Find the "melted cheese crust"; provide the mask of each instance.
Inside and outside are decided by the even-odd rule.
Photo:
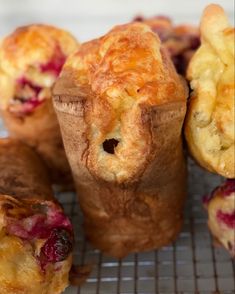
[[[91,105],[85,115],[88,127],[89,153],[87,164],[92,172],[106,180],[121,182],[135,177],[147,161],[152,146],[151,141],[151,133],[144,114],[143,108],[148,108],[147,113],[153,106],[180,101],[185,101],[187,92],[180,78],[177,74],[168,56],[162,48],[159,38],[152,32],[149,26],[139,23],[133,23],[116,27],[103,37],[84,44],[80,48],[78,52],[70,57],[65,64],[62,76],[68,74],[75,84],[77,89],[84,93],[84,97]],[[103,149],[102,143],[111,138],[119,141],[114,154],[110,154]]]
[[[234,97],[234,71],[235,67],[234,60],[234,28],[231,27],[223,10],[219,5],[209,5],[205,10],[201,22],[201,40],[202,44],[192,59],[188,69],[187,75],[193,91],[187,116],[185,133],[188,144],[192,154],[201,165],[209,170],[220,174],[228,178],[235,178],[235,159],[234,144],[235,140]]]
[[[55,81],[56,77],[50,73],[42,72],[39,69],[40,65],[45,64],[51,59],[58,48],[65,57],[74,52],[78,47],[78,43],[71,34],[63,30],[47,25],[30,25],[32,26],[27,26],[16,29],[13,33],[5,38],[0,45],[0,86],[1,90],[0,99],[0,107],[6,108],[9,100],[13,98],[15,91],[16,80],[23,76],[29,79],[37,85],[42,87],[49,88],[52,86]],[[50,94],[49,97],[44,98],[50,98]]]

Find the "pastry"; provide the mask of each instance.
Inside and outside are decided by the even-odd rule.
[[[235,179],[228,179],[225,183],[218,187],[208,196],[204,197],[204,203],[206,208],[208,212],[208,225],[212,234],[218,242],[224,246],[229,252],[231,256],[235,258]]]
[[[185,125],[185,134],[189,149],[194,158],[199,162],[201,166],[212,172],[217,173],[227,178],[235,178],[235,148],[234,143],[235,139],[234,102],[234,70],[235,66],[234,61],[234,29],[230,24],[222,8],[217,5],[209,5],[205,10],[202,17],[200,26],[201,34],[201,46],[197,51],[190,62],[187,74],[192,90]]]
[[[45,168],[36,153],[29,147],[19,141],[12,139],[1,139],[0,142],[0,294],[51,294],[62,293],[65,288],[68,284],[68,277],[72,261],[73,234],[70,221],[64,214],[61,207],[54,198]]]
[[[62,68],[67,56],[73,52],[78,48],[78,43],[68,32],[46,25],[32,25],[19,28],[3,40],[0,46],[0,85],[1,89],[0,98],[0,109],[7,129],[12,136],[21,140],[31,146],[34,147],[44,160],[50,170],[50,174],[53,182],[66,185],[72,183],[71,173],[64,150],[58,123],[53,107],[51,97],[51,89]]]
[[[181,132],[186,109],[187,87],[176,71],[172,63],[161,44],[159,39],[148,26],[140,23],[134,23],[115,27],[103,37],[83,44],[76,53],[69,57],[53,90],[53,100],[61,128],[65,148],[73,172],[79,199],[84,215],[84,224],[87,237],[95,246],[111,256],[122,257],[129,253],[158,248],[174,241],[181,229],[182,221],[182,213],[186,192],[186,171],[185,160],[182,148]]]
[[[144,18],[140,16],[135,18],[135,22],[136,21],[142,22],[150,26],[153,31],[158,35],[171,57],[178,72],[185,76],[188,64],[194,53],[197,48],[199,47],[200,43],[199,31],[197,27],[190,25],[180,25],[174,26],[170,18],[163,16],[158,16],[150,18]]]

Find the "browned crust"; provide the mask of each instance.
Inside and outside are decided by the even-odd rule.
[[[65,184],[71,185],[72,181],[71,171],[67,160],[61,136],[60,129],[53,107],[51,99],[50,99],[43,102],[34,112],[29,115],[23,116],[17,116],[8,110],[1,110],[1,112],[5,125],[12,137],[18,139],[34,148],[42,158],[44,162],[49,170],[49,174],[52,182],[59,183],[63,182]]]
[[[11,139],[0,139],[0,194],[4,194],[18,198],[32,198],[45,200],[49,200],[53,199],[53,194],[47,172],[45,167],[35,152],[27,146],[21,143],[17,140]]]
[[[159,40],[146,26],[133,24],[117,27],[103,38],[85,44],[74,58],[70,59],[54,89],[54,104],[58,117],[67,155],[72,169],[78,193],[79,201],[85,215],[85,229],[88,239],[97,247],[107,254],[117,257],[123,257],[129,253],[158,248],[174,240],[180,231],[182,224],[182,214],[186,193],[186,166],[182,148],[181,135],[182,126],[186,110],[186,102],[187,88],[177,74],[168,56],[161,50],[156,62],[158,68],[147,74],[147,80],[152,73],[157,82],[149,85],[143,85],[144,90],[139,98],[147,97],[141,102],[137,101],[131,108],[120,113],[123,128],[130,122],[130,128],[126,135],[129,140],[137,130],[138,139],[134,137],[131,145],[123,146],[126,156],[123,170],[125,175],[119,175],[120,169],[115,170],[115,164],[107,165],[106,169],[99,169],[102,159],[98,161],[93,147],[95,139],[91,135],[91,126],[100,126],[98,134],[105,137],[112,123],[114,127],[117,114],[105,95],[100,96],[94,87],[102,88],[110,82],[114,82],[112,90],[125,83],[131,71],[138,72],[132,82],[127,82],[125,86],[130,90],[131,95],[136,96],[131,91],[142,77],[137,65],[123,71],[124,80],[119,80],[119,75],[111,66],[113,60],[111,56],[116,44],[111,43],[109,66],[103,68],[107,79],[98,85],[91,84],[96,73],[84,73],[84,79],[77,75],[84,63],[88,62],[91,72],[97,65],[97,71],[101,71],[96,55],[92,60],[93,51],[97,51],[97,42],[101,44],[109,39],[109,35],[130,32],[130,37],[126,34],[125,42],[132,42],[132,46],[146,42],[151,50]],[[120,48],[121,53],[114,57],[117,63],[129,58],[132,62],[137,55],[141,62],[142,55],[138,56],[138,46],[130,55],[125,55],[126,46]],[[106,171],[110,169],[116,173],[116,177],[109,176]],[[149,59],[153,58],[154,53],[149,53]],[[101,65],[105,65],[105,60],[101,60]],[[133,25],[135,33],[131,32]],[[138,145],[140,139],[143,145]],[[112,160],[112,155],[106,159]],[[147,36],[144,35],[147,30]]]
[[[40,24],[34,24],[26,26],[17,28],[14,32],[4,38],[1,44],[0,50],[1,66],[2,69],[11,76],[13,76],[19,72],[26,70],[28,66],[33,65],[40,63],[46,63],[53,55],[55,50],[59,47],[63,54],[67,56],[76,50],[78,43],[76,39],[68,32],[66,31],[52,26]]]

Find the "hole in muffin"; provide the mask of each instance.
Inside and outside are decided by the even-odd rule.
[[[115,147],[118,145],[119,141],[113,138],[106,140],[103,142],[103,147],[104,151],[110,154],[114,154]]]

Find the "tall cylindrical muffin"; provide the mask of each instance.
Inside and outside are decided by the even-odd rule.
[[[185,126],[185,133],[187,142],[191,153],[196,160],[205,168],[212,172],[217,173],[227,178],[235,178],[235,118],[234,111],[235,107],[234,98],[234,71],[235,67],[234,28],[230,25],[223,9],[217,5],[209,5],[205,10],[202,17],[200,26],[201,34],[201,45],[190,62],[187,74],[192,90]]]
[[[69,165],[65,154],[60,132],[59,125],[53,107],[51,97],[51,89],[60,72],[65,61],[68,55],[78,49],[78,42],[67,32],[60,29],[45,25],[32,25],[19,28],[3,40],[0,46],[0,110],[4,120],[6,128],[12,136],[21,140],[34,148],[42,157],[50,170],[50,174],[52,178],[53,182],[68,184],[72,181]]]
[[[61,294],[68,284],[69,273],[72,261],[73,233],[71,224],[69,220],[65,215],[61,207],[55,199],[52,192],[46,169],[35,152],[27,146],[19,141],[11,139],[1,139],[0,142],[0,294]]]
[[[116,27],[105,36],[82,45],[76,54],[70,57],[64,67],[61,75],[54,87],[54,105],[58,116],[66,151],[73,173],[80,203],[85,216],[85,231],[90,241],[97,247],[108,254],[117,257],[122,257],[129,253],[158,248],[174,240],[180,231],[182,223],[182,211],[185,199],[186,166],[182,148],[181,132],[186,109],[187,88],[176,72],[172,63],[162,47],[159,39],[145,24],[133,23]]]

